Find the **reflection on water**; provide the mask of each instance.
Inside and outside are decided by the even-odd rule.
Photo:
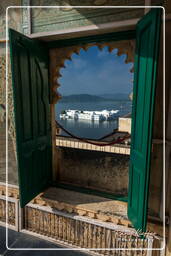
[[[101,122],[97,121],[85,120],[80,120],[68,119],[66,120],[61,120],[59,121],[62,126],[73,134],[77,136],[87,138],[98,139],[110,133],[116,128],[117,128],[117,120],[111,121],[110,122],[108,121]],[[62,135],[66,135],[66,133],[62,132]]]
[[[105,110],[103,109],[110,110],[120,110],[119,115],[122,116],[131,112],[131,108],[132,106],[130,101],[120,102],[116,101],[112,102],[84,103],[58,103],[56,106],[56,114],[58,122],[67,130],[71,133],[79,137],[89,138],[94,139],[98,139],[110,133],[115,129],[116,129],[118,125],[118,121],[117,119],[112,121],[103,121],[103,122],[87,120],[78,120],[70,119],[64,120],[59,118],[59,114],[60,114],[62,110],[74,109],[81,110]],[[63,135],[67,136],[67,134],[63,132],[60,134]]]

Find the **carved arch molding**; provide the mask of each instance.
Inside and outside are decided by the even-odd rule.
[[[62,47],[64,48],[59,48],[51,49],[50,52],[50,67],[51,87],[52,95],[51,104],[56,104],[57,102],[61,97],[62,96],[58,93],[57,89],[60,85],[58,80],[61,76],[60,71],[61,68],[65,68],[64,64],[66,60],[72,60],[72,54],[76,53],[78,55],[80,54],[80,50],[82,49],[86,51],[92,46],[96,46],[101,50],[105,47],[107,46],[109,52],[111,52],[115,49],[117,49],[117,55],[120,56],[124,54],[126,55],[125,61],[126,65],[128,63],[134,63],[135,44],[135,40],[123,40],[121,41],[117,41],[101,43],[92,43],[81,45]],[[135,71],[133,65],[130,71],[131,72]]]

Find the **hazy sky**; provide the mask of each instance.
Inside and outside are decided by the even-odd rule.
[[[80,51],[80,55],[72,54],[72,61],[67,60],[65,63],[66,69],[62,68],[59,72],[63,75],[59,80],[61,86],[58,90],[62,95],[79,94],[89,94],[98,95],[102,94],[125,93],[130,93],[132,90],[133,83],[132,85],[133,74],[129,71],[133,65],[130,63],[125,65],[124,61],[126,57],[125,55],[119,56],[116,55],[117,50],[115,50],[111,53],[109,53],[106,46],[101,52],[96,46],[90,48],[86,51],[82,50]]]

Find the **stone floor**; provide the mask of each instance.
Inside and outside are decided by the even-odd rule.
[[[15,250],[17,251],[11,250],[7,250],[6,247],[5,243],[6,239],[6,231],[5,227],[0,227],[0,255],[7,256],[40,256],[38,255],[45,256],[54,256],[58,255],[63,256],[84,256],[88,255],[81,252],[75,251],[61,251],[63,250],[55,251],[51,250],[51,251],[47,250],[41,251],[40,250],[36,251],[32,250],[33,251],[25,250]],[[61,246],[45,240],[26,234],[19,232],[14,231],[9,229],[9,234],[8,247],[13,248],[62,248]]]
[[[68,205],[74,209],[75,208],[85,211],[101,214],[108,216],[118,216],[123,218],[127,220],[127,203],[116,200],[114,200],[90,194],[86,194],[70,190],[53,187],[49,187],[42,195],[42,197],[47,204],[51,205],[51,202],[55,207],[55,203],[58,204],[62,203],[63,206],[64,204]]]

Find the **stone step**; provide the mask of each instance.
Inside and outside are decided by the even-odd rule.
[[[162,248],[162,237],[154,234],[146,234],[144,241],[138,236],[137,232],[122,221],[129,221],[126,217],[126,203],[97,196],[85,194],[60,188],[50,188],[38,196],[22,210],[19,208],[18,199],[18,189],[14,186],[9,188],[9,197],[8,199],[15,203],[13,208],[9,207],[9,220],[13,220],[20,225],[16,230],[18,230],[30,233],[36,236],[40,236],[46,240],[51,240],[62,243],[64,247],[77,248],[84,248],[88,249],[93,248],[93,252],[97,255],[118,255],[116,250],[120,249],[120,255],[146,255],[148,249],[153,247],[158,248]],[[1,189],[0,202],[3,207],[3,211],[0,211],[0,220],[5,223],[5,204],[6,206],[5,185],[1,184],[2,190]],[[159,226],[155,226],[155,230],[159,230]],[[137,249],[132,251],[131,248]],[[117,220],[116,223],[112,220]]]
[[[62,210],[69,213],[75,213],[78,215],[85,216],[89,217],[93,219],[98,219],[103,221],[110,222],[117,224],[131,227],[131,224],[127,217],[127,203],[125,202],[110,199],[99,196],[82,193],[61,188],[51,187],[44,192],[41,196],[33,201],[42,204],[50,206],[58,210]]]

